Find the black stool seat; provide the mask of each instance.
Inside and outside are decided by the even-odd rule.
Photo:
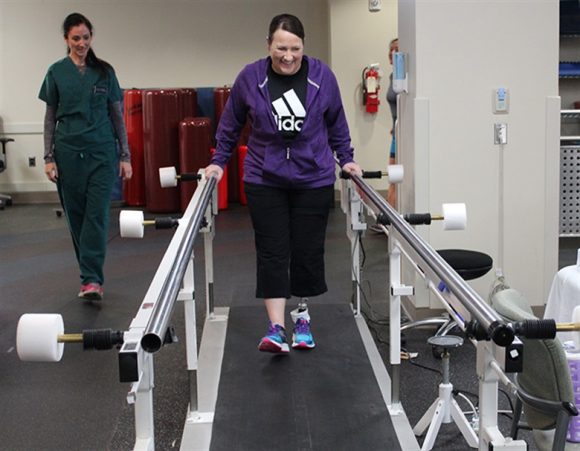
[[[428,344],[442,348],[446,349],[460,347],[463,343],[463,338],[458,336],[452,335],[446,335],[440,336],[436,335],[431,337],[427,340]]]
[[[437,251],[442,258],[465,280],[471,280],[481,277],[490,271],[493,265],[493,261],[491,257],[484,253],[476,251],[460,249],[446,249]]]

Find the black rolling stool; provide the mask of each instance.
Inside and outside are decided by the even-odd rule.
[[[6,151],[6,143],[15,141],[14,139],[5,137],[0,137],[0,141],[2,145],[2,152],[0,155],[0,173],[4,171],[7,166]],[[8,195],[4,194],[0,194],[0,209],[4,210],[4,207],[12,205],[12,197]]]
[[[465,281],[476,279],[483,276],[489,272],[493,265],[493,261],[491,257],[484,253],[476,251],[460,249],[446,249],[436,251]],[[447,316],[440,316],[409,322],[401,325],[401,332],[414,327],[427,326],[439,326],[436,335],[445,335],[456,326],[455,321]]]
[[[493,261],[491,257],[484,253],[476,251],[459,249],[446,249],[436,251],[464,280],[471,280],[481,277],[489,272],[493,265]]]
[[[452,396],[453,386],[450,382],[449,371],[449,361],[450,357],[449,350],[460,346],[464,343],[462,338],[454,335],[449,335],[445,336],[433,336],[426,341],[433,346],[443,349],[442,360],[442,381],[439,385],[439,393],[438,397],[432,404],[413,429],[415,435],[420,436],[429,428],[420,451],[426,451],[432,449],[441,424],[455,422],[470,447],[477,448],[478,444],[478,438],[474,430],[457,403]]]

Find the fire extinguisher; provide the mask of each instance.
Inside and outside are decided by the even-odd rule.
[[[363,69],[362,76],[363,98],[363,104],[366,108],[366,112],[371,113],[377,113],[380,102],[379,98],[380,82],[379,64],[371,64]]]

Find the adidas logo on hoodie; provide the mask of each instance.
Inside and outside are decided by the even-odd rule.
[[[296,133],[300,132],[306,115],[306,111],[295,91],[292,89],[287,91],[279,98],[272,102],[274,116],[276,120],[278,131],[283,132],[292,132]]]

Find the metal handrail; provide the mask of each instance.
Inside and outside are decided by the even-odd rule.
[[[157,352],[162,347],[176,300],[192,253],[195,240],[201,227],[205,212],[210,201],[212,193],[218,180],[211,175],[204,184],[200,199],[199,206],[188,219],[185,225],[186,229],[182,237],[182,241],[178,247],[173,263],[165,278],[157,299],[154,304],[153,310],[141,339],[141,345],[144,350],[151,353]]]
[[[514,332],[510,325],[505,322],[456,272],[431,246],[427,245],[424,241],[416,232],[387,201],[373,189],[359,175],[351,174],[350,178],[357,185],[367,198],[398,232],[446,285],[459,301],[486,332],[488,337],[498,345],[505,346],[509,345],[514,339]]]

